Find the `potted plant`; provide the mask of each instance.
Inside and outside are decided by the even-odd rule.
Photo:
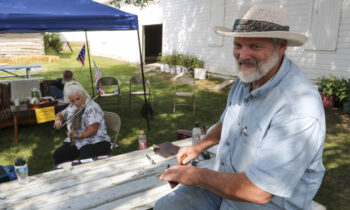
[[[165,64],[166,65],[167,65],[166,62],[166,57],[164,56],[162,56],[161,52],[157,58],[157,60],[160,64],[160,68],[161,72],[166,72]]]
[[[325,108],[333,107],[334,106],[335,98],[334,92],[336,87],[336,78],[332,75],[329,77],[322,77],[320,81],[317,84],[319,87],[320,94]]]
[[[177,63],[177,52],[175,51],[173,51],[171,55],[169,55],[168,61],[170,72],[170,73],[174,73],[176,72],[175,70]]]
[[[185,54],[187,55],[184,55],[183,60],[183,65],[182,63],[183,67],[183,71],[184,73],[188,73],[190,68],[192,68],[192,56],[189,55],[189,54]]]
[[[343,106],[343,112],[349,114],[350,114],[350,79],[348,79],[346,83],[346,88],[347,92],[346,92],[347,94],[345,99],[344,97]]]
[[[206,79],[206,69],[204,69],[204,61],[203,61],[196,57],[193,58],[193,63],[192,63],[194,71],[194,78],[199,79]]]
[[[176,74],[180,74],[182,72],[182,68],[184,61],[184,55],[180,54],[177,54],[176,57]]]
[[[339,107],[343,107],[344,100],[348,97],[348,91],[349,93],[348,85],[348,81],[346,79],[342,78],[343,79],[336,79],[335,81],[335,85],[334,94],[336,98],[335,101],[335,106]]]

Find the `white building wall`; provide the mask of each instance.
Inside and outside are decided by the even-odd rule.
[[[205,67],[211,72],[223,75],[227,75],[231,76],[235,75],[235,64],[232,55],[232,46],[233,38],[217,38],[213,37],[212,28],[213,24],[222,22],[226,27],[231,28],[238,12],[247,4],[265,4],[284,7],[289,12],[290,25],[291,31],[303,33],[307,33],[310,29],[310,24],[313,5],[315,1],[332,1],[330,0],[189,0],[160,0],[159,3],[151,5],[141,10],[132,6],[122,6],[121,10],[138,15],[140,30],[140,35],[142,40],[142,25],[163,24],[163,54],[169,54],[173,51],[184,53],[194,54],[205,61]],[[343,0],[338,30],[338,37],[335,50],[311,50],[307,48],[308,44],[302,47],[291,47],[287,49],[287,54],[305,73],[310,79],[316,79],[323,75],[327,76],[332,73],[336,76],[350,78],[350,67],[349,63],[350,53],[350,0]],[[115,32],[88,32],[92,53],[94,55],[104,56],[127,61],[139,63],[139,55],[137,39],[137,33],[134,31],[117,31]],[[86,38],[83,34],[81,42]],[[223,17],[220,12],[224,13]]]

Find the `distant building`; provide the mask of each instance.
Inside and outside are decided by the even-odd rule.
[[[153,62],[155,57],[160,53],[169,55],[172,51],[193,54],[204,60],[206,69],[210,72],[222,76],[235,76],[235,66],[232,55],[233,39],[220,37],[213,32],[213,26],[222,25],[231,28],[236,15],[240,9],[248,4],[265,4],[283,7],[289,12],[291,31],[305,33],[309,38],[308,42],[301,48],[288,47],[287,55],[300,67],[309,78],[315,79],[332,74],[338,77],[350,78],[350,64],[349,60],[350,50],[350,0],[297,0],[215,0],[161,0],[141,10],[130,5],[122,5],[121,10],[138,15],[140,35],[142,45],[143,57],[146,62]],[[137,39],[137,33],[133,31],[117,31],[113,32],[88,32],[92,54],[133,62],[139,62],[139,55]],[[84,34],[75,33],[75,37],[65,33],[69,41],[84,41]],[[109,2],[106,0],[95,0],[99,2]]]
[[[42,34],[40,33],[3,33],[5,34],[0,34],[0,58],[8,58],[22,56],[30,56],[45,55],[44,43]]]

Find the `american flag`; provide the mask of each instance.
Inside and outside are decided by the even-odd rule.
[[[98,68],[94,60],[93,60],[95,71],[95,75],[94,82],[96,86],[98,81],[101,77],[101,72]]]
[[[75,59],[77,60],[82,64],[82,68],[84,68],[85,58],[85,44],[84,44],[77,58]]]
[[[96,91],[100,94],[98,95],[103,95],[104,93],[104,91],[102,85],[100,87],[98,82],[96,85]]]
[[[99,86],[98,81],[101,77],[101,73],[102,74],[100,70],[98,68],[95,61],[93,60],[95,70],[95,74],[94,83],[95,83],[97,92],[101,95],[105,94],[104,93],[104,91],[102,85],[100,85]]]

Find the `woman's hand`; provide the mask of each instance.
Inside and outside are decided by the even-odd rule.
[[[55,119],[54,126],[54,128],[59,129],[62,127],[62,120],[60,119]]]
[[[69,131],[66,132],[67,136],[67,137],[75,139],[79,138],[83,138],[82,133],[76,134],[77,133],[73,133]]]

